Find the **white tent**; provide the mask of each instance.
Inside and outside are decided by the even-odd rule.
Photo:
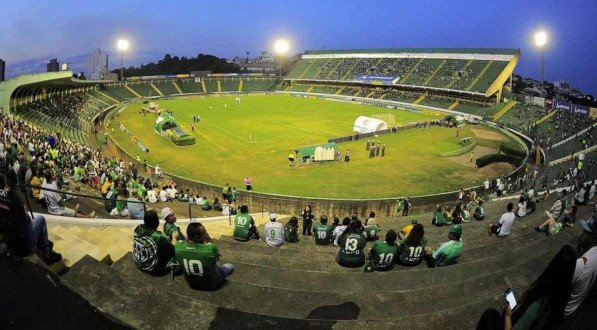
[[[359,116],[355,121],[353,131],[360,133],[370,133],[378,131],[387,129],[387,123],[382,120],[370,117],[364,116]]]

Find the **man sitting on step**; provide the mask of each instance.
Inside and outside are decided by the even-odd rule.
[[[143,271],[155,275],[164,275],[168,273],[166,266],[170,260],[174,257],[174,247],[166,235],[157,230],[159,223],[159,219],[156,210],[149,209],[145,214],[143,221],[145,222],[137,226],[134,231],[133,244],[133,259],[137,267]]]
[[[274,247],[278,247],[282,245],[284,241],[284,227],[281,223],[276,221],[277,219],[277,213],[269,213],[270,222],[265,224],[264,229],[264,234],[266,243],[270,246]]]
[[[429,267],[440,267],[455,264],[463,250],[463,243],[461,239],[462,229],[461,225],[455,224],[450,227],[448,235],[449,241],[444,243],[433,251],[428,247],[425,248],[425,256]]]
[[[249,213],[248,206],[243,204],[240,209],[240,213],[235,216],[234,223],[234,227],[233,236],[235,240],[242,241],[248,241],[252,239],[256,239],[259,240],[259,235],[256,228],[255,223],[252,217]]]
[[[5,243],[9,251],[19,256],[27,256],[36,253],[48,264],[54,263],[61,260],[62,256],[52,250],[53,243],[48,240],[46,221],[42,215],[38,215],[31,219],[30,215],[26,213],[22,202],[15,189],[17,186],[17,177],[14,171],[9,170],[5,178],[4,189],[0,190],[0,244]]]

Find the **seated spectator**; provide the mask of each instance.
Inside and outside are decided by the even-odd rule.
[[[298,234],[298,218],[294,216],[289,220],[284,227],[284,240],[287,242],[291,243],[295,243],[299,241]]]
[[[562,223],[558,223],[548,211],[545,211],[544,215],[545,217],[545,221],[540,225],[534,228],[538,232],[543,232],[548,236],[558,233],[561,229],[562,227]]]
[[[453,221],[452,215],[452,211],[450,206],[446,206],[444,210],[443,215],[445,223],[443,224],[447,225],[451,225]]]
[[[365,231],[367,238],[368,241],[375,241],[379,239],[378,232],[379,234],[380,228],[375,218],[375,214],[374,212],[370,212],[370,216],[369,217],[365,222]]]
[[[394,230],[388,230],[384,241],[380,240],[374,243],[373,247],[369,251],[369,259],[371,263],[372,268],[376,271],[385,271],[390,270],[394,267],[395,263],[395,259],[398,254],[398,248],[396,244],[397,235]]]
[[[169,197],[169,195],[167,191],[167,187],[165,185],[160,191],[158,195],[159,197],[159,201],[162,202],[166,202],[170,200]]]
[[[178,192],[178,191],[172,184],[165,189],[168,196],[168,200],[171,201],[175,200],[177,196]]]
[[[332,241],[333,239],[333,232],[337,226],[338,227],[340,225],[340,221],[339,217],[335,216],[333,216],[333,221],[331,225],[332,229]]]
[[[182,233],[179,227],[175,225],[176,219],[175,213],[170,207],[166,207],[161,210],[161,220],[166,221],[164,222],[163,231],[164,233],[169,239],[173,245],[177,242],[181,240],[185,240],[186,238]]]
[[[465,208],[465,209],[470,210],[474,204],[477,199],[477,195],[476,190],[472,189],[469,192],[468,196],[469,200]]]
[[[149,209],[145,214],[142,224],[138,225],[134,230],[133,245],[133,259],[137,267],[143,271],[155,275],[163,275],[168,273],[166,266],[170,260],[174,257],[174,247],[168,237],[157,229],[159,225],[159,219],[156,210]]]
[[[408,266],[412,266],[419,265],[424,257],[424,253],[426,245],[426,240],[424,237],[424,229],[422,224],[415,223],[409,234],[406,237],[400,244],[398,247],[398,257],[397,262],[403,265]]]
[[[515,215],[520,218],[526,216],[526,209],[527,203],[525,199],[521,196],[519,200],[519,202],[515,211]]]
[[[592,247],[592,246],[597,245],[597,204],[593,209],[592,215],[586,220],[581,220],[582,231],[578,239],[578,246],[579,252],[583,253]]]
[[[576,253],[570,245],[565,245],[556,255],[544,271],[539,277],[530,287],[519,302],[518,306],[513,313],[507,305],[504,315],[505,330],[513,327],[517,329],[547,329],[552,328],[563,320],[565,316],[565,309],[570,298],[571,285],[577,263]]]
[[[326,215],[322,215],[320,218],[320,223],[313,226],[313,230],[315,238],[315,243],[318,245],[330,245],[332,238],[332,230],[333,232],[332,226],[328,224],[328,219]]]
[[[579,206],[585,206],[586,204],[586,192],[588,191],[584,184],[583,184],[578,191],[574,199],[574,205]]]
[[[148,203],[154,204],[158,202],[158,196],[155,187],[152,189],[147,190],[147,195],[146,199]]]
[[[252,216],[248,214],[249,210],[247,205],[241,205],[240,213],[235,216],[234,223],[234,227],[233,236],[235,240],[242,241],[248,241],[252,239],[259,239],[259,235]]]
[[[217,248],[212,242],[205,228],[202,224],[194,222],[189,224],[187,228],[187,233],[188,239],[179,241],[175,247],[175,256],[176,260],[183,270],[184,277],[191,288],[201,290],[212,290],[220,286],[234,271],[234,266],[231,264],[226,264],[218,265],[218,261],[221,257]]]
[[[284,241],[284,229],[282,224],[276,221],[277,219],[277,213],[269,213],[270,222],[265,224],[264,229],[264,235],[266,243],[270,246],[274,247],[278,247],[282,245]]]
[[[221,203],[220,203],[218,198],[217,197],[214,199],[213,206],[213,210],[215,211],[219,211],[219,212],[223,211],[223,208]]]
[[[566,211],[567,205],[567,199],[566,201],[567,190],[563,189],[559,198],[558,199],[552,206],[549,210],[550,213],[554,219],[559,220],[564,214],[565,209]]]
[[[344,267],[362,267],[365,263],[365,255],[364,251],[367,241],[363,226],[360,220],[352,221],[350,223],[343,232],[338,239],[338,244],[340,248],[336,258],[338,264]]]
[[[440,227],[444,226],[446,223],[446,221],[444,217],[444,213],[441,206],[439,205],[436,206],[436,212],[435,210],[434,216],[432,220],[432,225],[434,225]]]
[[[155,168],[155,172],[154,172],[157,179],[159,179],[159,180],[163,179],[163,173],[160,167],[156,164]]]
[[[102,197],[106,197],[106,196],[111,189],[112,187],[112,181],[111,181],[109,176],[106,176],[104,183],[102,184],[101,191]]]
[[[571,316],[578,308],[588,294],[590,290],[595,288],[595,284],[597,279],[597,246],[594,246],[576,260],[576,265],[571,284],[570,296],[563,313],[567,317]]]
[[[334,230],[332,234],[332,235],[334,239],[334,246],[338,246],[338,240],[340,236],[351,222],[351,220],[349,217],[345,217],[344,219],[343,217],[342,225],[337,226]]]
[[[439,267],[451,265],[456,263],[463,250],[463,242],[461,238],[462,228],[460,224],[450,225],[450,227],[448,235],[449,241],[444,243],[434,250],[433,251],[428,247],[425,248],[425,257],[427,260],[428,267]]]
[[[127,190],[123,188],[119,188],[119,193],[116,200],[115,206],[116,207],[111,210],[110,215],[114,216],[117,215],[123,217],[127,217],[130,215],[129,210],[128,210],[126,201],[128,196]]]
[[[401,240],[404,240],[409,234],[414,227],[418,222],[418,220],[416,219],[412,219],[411,224],[408,225],[403,228],[402,229],[398,234],[398,238]]]
[[[497,224],[492,224],[488,226],[488,234],[490,237],[493,233],[500,237],[507,237],[510,233],[511,227],[515,219],[515,216],[513,212],[513,203],[507,203],[507,212],[502,215],[499,220]]]
[[[138,190],[136,189],[132,189],[131,192],[130,196],[127,200],[127,208],[129,212],[131,220],[132,219],[143,219],[144,215],[144,205],[141,201],[138,196]]]
[[[16,172],[8,170],[3,184],[4,189],[0,191],[0,244],[5,242],[11,252],[19,256],[26,256],[36,253],[47,264],[51,264],[60,261],[63,257],[58,253],[54,252],[52,248],[53,244],[48,238],[46,222],[45,218],[41,215],[37,215],[33,219],[26,212],[22,201],[16,192],[17,180]]]
[[[462,207],[462,202],[458,202],[451,215],[453,224],[459,224],[463,222]]]
[[[185,191],[181,189],[181,193],[179,193],[176,197],[177,200],[181,202],[189,202],[189,191],[188,189]]]
[[[85,214],[78,211],[78,205],[73,209],[64,206],[64,201],[63,197],[59,192],[47,190],[48,189],[54,190],[58,190],[58,187],[51,170],[47,170],[45,173],[45,182],[41,185],[42,191],[42,195],[46,202],[47,208],[49,213],[55,215],[71,217],[90,218],[95,218],[95,211],[93,211],[89,214]]]
[[[200,205],[202,210],[207,211],[212,209],[212,207],[209,202],[209,200],[205,197],[207,196],[203,196],[203,200],[201,204]]]

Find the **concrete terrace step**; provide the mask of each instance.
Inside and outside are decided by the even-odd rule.
[[[260,315],[224,308],[210,303],[200,302],[181,295],[173,294],[139,280],[137,273],[127,274],[119,272],[104,264],[98,262],[91,257],[85,256],[62,278],[87,298],[91,303],[105,311],[117,316],[136,328],[145,329],[203,328],[228,329],[249,328],[255,329],[276,328],[300,328],[329,329],[334,321],[319,321],[297,320]],[[92,277],[93,283],[89,283]]]
[[[312,311],[322,306],[331,305],[349,301],[359,307],[358,319],[393,319],[396,306],[400,306],[404,310],[408,310],[410,315],[425,314],[429,310],[421,301],[433,301],[435,306],[465,305],[471,296],[461,295],[462,291],[476,292],[476,299],[490,299],[501,295],[501,291],[494,288],[511,287],[518,292],[523,292],[548,262],[555,252],[548,250],[544,254],[526,262],[485,275],[477,277],[473,276],[452,282],[412,289],[399,288],[401,283],[409,286],[407,282],[393,283],[386,283],[388,291],[367,293],[357,292],[340,293],[321,291],[300,291],[260,286],[236,282],[235,277],[243,274],[234,274],[225,286],[215,292],[207,292],[191,290],[181,275],[173,280],[169,277],[153,277],[143,274],[144,280],[156,287],[201,301],[208,301],[227,308],[244,310],[253,313],[295,318],[308,318]],[[130,258],[124,258],[112,267],[127,274],[139,272]],[[313,282],[313,286],[322,287],[319,283]],[[374,280],[375,274],[370,274],[370,280]],[[279,299],[268,299],[268,297],[276,297]],[[258,304],[252,303],[259,300]]]

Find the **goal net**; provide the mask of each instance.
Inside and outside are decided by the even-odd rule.
[[[371,117],[382,120],[383,121],[386,123],[388,128],[391,128],[395,126],[396,124],[395,115],[385,113],[387,114],[380,114],[372,115]]]

